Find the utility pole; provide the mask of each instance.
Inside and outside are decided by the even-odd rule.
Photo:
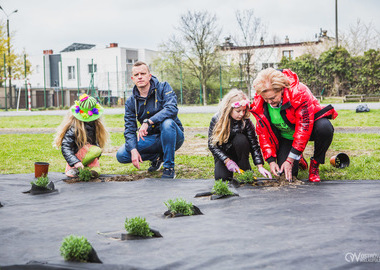
[[[7,18],[7,35],[8,57],[8,68],[9,84],[9,88],[10,104],[10,108],[12,108],[12,86],[11,82],[12,70],[12,66],[10,62],[10,40],[9,21],[9,17],[14,13],[18,12],[18,10],[17,9],[13,11],[9,14],[6,13],[4,9],[0,6],[0,9],[3,11]]]
[[[338,47],[338,2],[337,4],[338,0],[335,0],[335,33],[336,43],[336,47]]]

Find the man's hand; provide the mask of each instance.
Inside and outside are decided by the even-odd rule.
[[[145,139],[143,137],[148,135],[148,132],[147,132],[149,125],[147,123],[143,123],[140,128],[138,134],[137,139],[139,142],[140,138],[143,140]]]
[[[282,165],[280,170],[285,172],[285,177],[290,183],[292,180],[292,170],[294,162],[294,159],[288,157]]]
[[[138,164],[143,162],[141,157],[138,151],[136,150],[138,149],[132,149],[131,152],[131,156],[132,164],[138,169],[140,169],[140,164]]]
[[[281,172],[279,167],[277,163],[273,161],[268,165],[270,165],[270,169],[272,173],[273,174],[278,177],[281,175],[277,174]]]
[[[74,164],[74,168],[81,169],[85,168],[83,167],[85,166],[81,163],[83,162],[77,162],[79,163]]]

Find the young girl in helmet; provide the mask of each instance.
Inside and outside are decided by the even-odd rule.
[[[264,163],[259,144],[257,140],[255,129],[253,124],[249,117],[250,116],[249,107],[249,101],[245,93],[239,90],[232,90],[222,99],[219,112],[212,118],[209,129],[208,138],[208,146],[214,157],[215,166],[214,175],[216,180],[219,179],[227,180],[232,178],[234,173],[241,173],[241,170],[251,170],[249,159],[250,152],[253,158],[253,162],[257,167],[259,172],[265,177],[272,177],[270,173],[263,167]]]
[[[109,135],[101,119],[101,116],[104,110],[102,106],[98,103],[94,97],[84,94],[79,97],[79,99],[69,110],[64,120],[58,128],[54,142],[55,147],[61,147],[61,151],[67,163],[65,173],[69,177],[74,177],[78,175],[80,169],[87,167],[91,168],[92,171],[99,173],[100,171],[98,159],[102,153],[101,149],[105,147]]]

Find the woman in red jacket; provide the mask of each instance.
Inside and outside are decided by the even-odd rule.
[[[298,172],[298,165],[302,162],[307,169],[307,164],[302,155],[308,141],[314,141],[314,154],[310,161],[309,177],[309,181],[314,182],[320,182],[319,171],[319,164],[324,164],[325,156],[333,138],[334,129],[328,118],[333,119],[337,118],[337,113],[331,105],[325,107],[320,105],[307,86],[299,82],[298,76],[290,70],[286,69],[282,70],[276,70],[272,68],[267,68],[259,73],[253,84],[256,93],[250,110],[257,120],[256,129],[264,159],[268,162],[272,173],[278,176],[278,173],[284,172],[286,179],[291,180],[293,176],[297,176]]]

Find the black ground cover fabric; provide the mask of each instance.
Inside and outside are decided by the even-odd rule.
[[[231,269],[380,269],[380,263],[356,262],[350,254],[371,254],[376,257],[380,255],[380,181],[328,181],[316,184],[270,188],[244,186],[237,189],[239,195],[221,200],[212,200],[208,197],[194,198],[195,194],[212,189],[214,180],[194,180],[178,179],[172,180],[148,179],[132,182],[96,182],[69,184],[62,181],[65,175],[58,173],[49,173],[49,178],[53,181],[58,192],[33,196],[21,193],[29,188],[34,175],[0,175],[0,201],[3,206],[0,210],[0,269]],[[63,238],[71,234],[87,237],[103,264],[68,263],[63,260],[59,251]],[[151,228],[159,231],[163,237],[147,240],[123,241],[107,236],[113,233],[124,233],[124,219],[136,216],[145,217]],[[203,215],[167,219],[163,214],[167,209],[163,202],[180,197],[200,207]]]

